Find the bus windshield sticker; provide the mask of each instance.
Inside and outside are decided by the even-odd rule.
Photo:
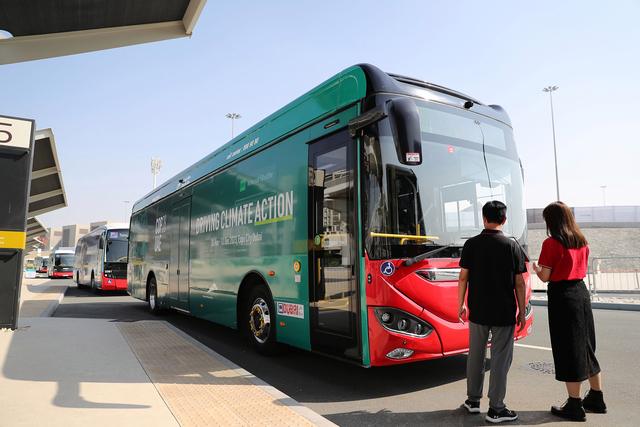
[[[277,314],[288,317],[292,317],[302,319],[304,319],[304,306],[300,304],[288,303],[280,302],[276,302],[277,306]]]

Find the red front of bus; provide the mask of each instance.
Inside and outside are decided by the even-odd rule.
[[[99,288],[103,290],[122,291],[127,291],[127,281],[126,277],[116,277],[115,275],[108,273],[103,273],[101,287]]]
[[[459,259],[449,258],[431,258],[406,267],[403,260],[366,260],[366,278],[371,281],[367,285],[368,322],[370,346],[370,360],[372,366],[383,366],[438,358],[467,352],[469,343],[467,318],[463,324],[458,320],[457,281],[459,270]],[[526,326],[519,334],[516,330],[514,338],[518,340],[528,335],[531,330],[533,319],[531,307],[529,303],[531,291],[529,274],[525,272],[526,292]]]
[[[50,273],[50,277],[55,278],[72,278],[73,276],[73,272],[71,269],[70,271],[58,270],[54,268],[52,272]]]

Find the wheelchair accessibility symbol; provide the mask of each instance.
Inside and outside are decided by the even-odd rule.
[[[393,263],[389,261],[385,261],[387,262],[382,263],[380,267],[380,270],[383,275],[388,276],[393,275],[395,271],[395,267]]]

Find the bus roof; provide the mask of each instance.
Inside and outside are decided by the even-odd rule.
[[[225,166],[232,163],[273,142],[294,133],[339,111],[363,99],[371,93],[386,93],[410,96],[451,104],[460,107],[467,101],[471,101],[474,105],[471,110],[510,124],[508,116],[499,106],[485,106],[475,99],[456,91],[437,85],[408,77],[386,73],[374,66],[367,64],[360,64],[348,68],[332,77],[259,122],[199,161],[168,180],[136,202],[131,210],[134,213]]]
[[[53,252],[52,255],[59,254],[69,254],[67,253],[74,254],[75,252],[75,248],[73,247],[60,247]]]
[[[100,234],[105,231],[122,229],[127,230],[129,229],[129,224],[125,223],[108,223],[99,226],[95,228],[88,233],[85,234],[78,239],[78,242],[88,237],[95,236]]]

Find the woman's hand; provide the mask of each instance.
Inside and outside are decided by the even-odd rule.
[[[537,274],[541,272],[542,271],[542,267],[537,264],[538,263],[534,261],[532,264],[532,266],[533,272]]]

